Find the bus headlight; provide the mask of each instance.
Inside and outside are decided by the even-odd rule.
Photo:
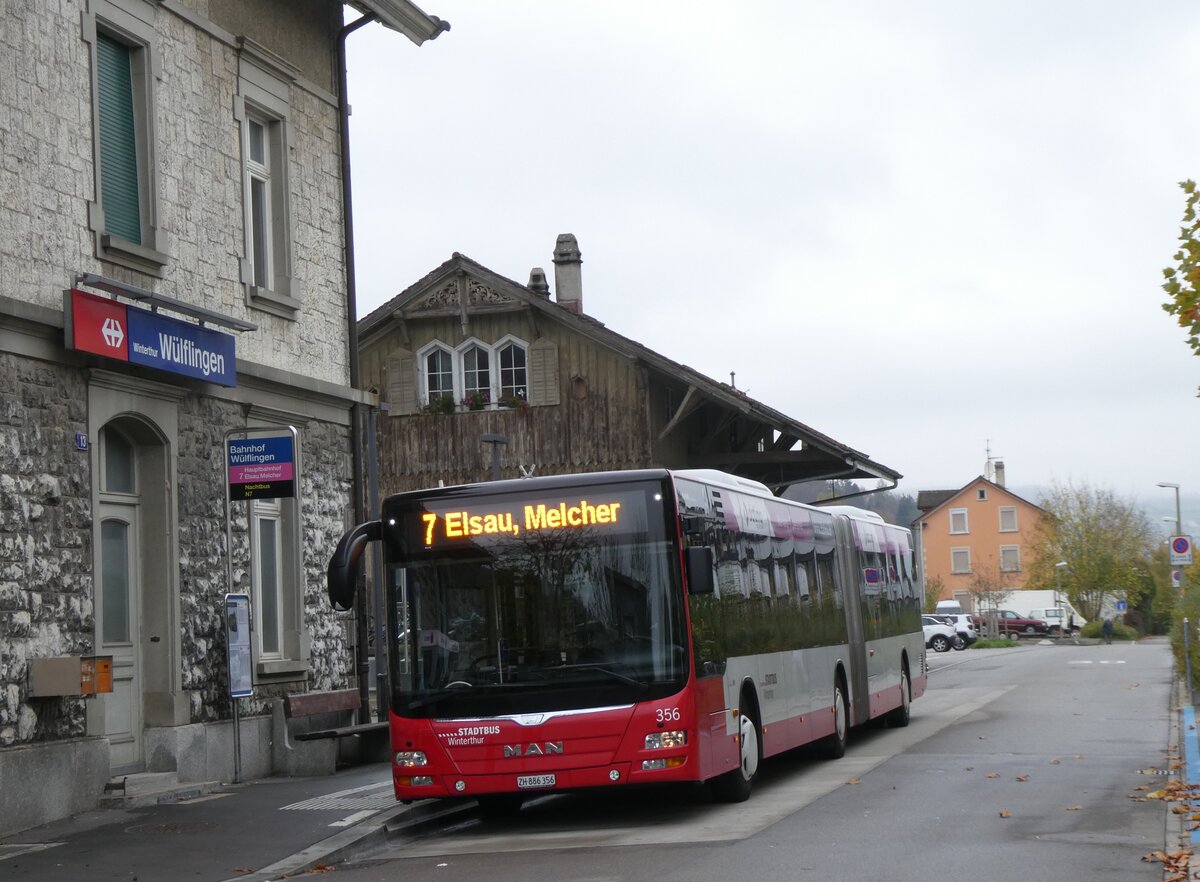
[[[425,753],[420,751],[397,751],[394,757],[394,764],[399,767],[413,767],[424,766],[428,764],[427,758]]]
[[[673,749],[685,746],[687,742],[687,735],[686,730],[673,730],[648,734],[645,738],[645,750]]]

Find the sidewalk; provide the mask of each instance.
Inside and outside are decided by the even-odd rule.
[[[384,838],[386,824],[393,826],[419,822],[445,812],[448,806],[432,802],[405,806],[395,802],[388,763],[350,767],[330,776],[310,778],[271,778],[217,787],[211,792],[138,808],[103,808],[0,839],[0,878],[52,882],[115,880],[145,882],[184,879],[213,882],[238,879],[264,882],[336,862],[342,854],[367,846],[372,837]]]

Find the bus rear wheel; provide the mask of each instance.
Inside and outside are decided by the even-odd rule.
[[[839,759],[845,755],[848,740],[849,722],[848,709],[843,682],[840,676],[835,680],[832,711],[835,716],[835,732],[821,741],[822,750],[829,759]]]
[[[758,724],[744,706],[739,715],[739,763],[738,767],[714,779],[711,784],[713,794],[720,802],[741,802],[748,799],[752,791],[761,755],[761,744]]]

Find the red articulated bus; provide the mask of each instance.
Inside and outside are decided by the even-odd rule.
[[[358,526],[344,535],[329,565],[328,594],[336,607],[350,608],[363,548],[374,540],[382,543],[388,640],[391,754],[396,798],[472,797],[488,812],[514,811],[529,793],[674,781],[709,782],[718,798],[734,802],[748,798],[762,758],[818,741],[836,758],[844,753],[850,728],[883,717],[893,726],[907,725],[911,700],[923,693],[928,677],[909,532],[859,508],[806,506],[776,497],[760,483],[709,470],[638,470],[501,481],[400,493],[383,501],[380,520]]]

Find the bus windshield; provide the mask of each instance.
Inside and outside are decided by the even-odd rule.
[[[626,484],[505,493],[470,492],[396,496],[394,508],[385,513],[388,571],[393,711],[407,717],[468,717],[534,713],[623,704],[673,693],[683,686],[688,669],[678,545],[669,538],[668,526],[676,516],[672,500],[658,481],[639,486]]]

